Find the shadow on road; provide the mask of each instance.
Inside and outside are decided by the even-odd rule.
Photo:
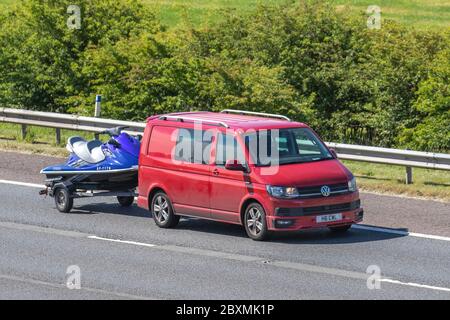
[[[268,241],[274,243],[303,244],[322,244],[326,245],[333,244],[360,243],[386,240],[403,237],[406,235],[378,232],[353,228],[343,234],[339,234],[331,232],[326,228],[321,229],[306,230],[295,232],[280,232],[272,235]],[[228,224],[207,220],[195,218],[182,218],[178,226],[170,231],[175,232],[183,232],[188,230],[197,232],[248,239],[243,227],[238,225]],[[91,204],[77,205],[71,212],[71,214],[115,214],[136,217],[147,218],[151,218],[150,212],[136,206],[135,204],[130,207],[124,208],[115,203],[100,202]],[[407,231],[407,229],[402,228],[395,230]]]
[[[274,243],[301,244],[325,244],[323,245],[334,244],[359,243],[387,240],[404,237],[404,235],[370,231],[369,230],[351,229],[347,232],[343,234],[334,233],[323,227],[322,229],[306,230],[295,232],[281,232],[272,235],[268,241]],[[212,234],[218,234],[228,236],[239,237],[247,239],[246,234],[242,226],[227,224],[211,221],[199,219],[183,219],[175,230],[181,231],[187,230]],[[405,229],[400,230],[405,231]]]
[[[84,214],[88,215],[103,214],[115,214],[128,216],[141,217],[151,217],[149,211],[143,209],[134,204],[130,207],[122,207],[118,204],[114,203],[99,202],[99,203],[86,204],[82,205],[75,205],[70,214]]]

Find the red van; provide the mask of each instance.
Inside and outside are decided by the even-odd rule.
[[[255,240],[263,240],[272,232],[324,227],[337,232],[345,232],[352,224],[362,221],[363,213],[354,176],[336,157],[334,150],[328,148],[313,130],[303,123],[295,122],[283,116],[236,110],[225,110],[220,113],[208,112],[193,112],[175,113],[150,117],[143,136],[139,161],[139,188],[138,205],[151,211],[156,224],[164,229],[176,226],[181,216],[195,217],[243,225],[249,237]]]

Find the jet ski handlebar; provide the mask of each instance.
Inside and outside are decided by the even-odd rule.
[[[105,130],[100,132],[100,134],[107,134],[112,137],[115,136],[119,136],[124,129],[128,128],[128,126],[118,126],[113,128],[107,129]]]

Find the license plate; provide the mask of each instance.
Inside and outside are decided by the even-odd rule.
[[[316,216],[316,222],[318,223],[333,222],[342,220],[342,214],[340,213],[336,213],[338,214],[332,214],[326,215]]]

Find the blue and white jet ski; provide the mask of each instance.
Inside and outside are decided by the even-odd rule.
[[[132,204],[134,199],[134,191],[138,183],[138,162],[140,147],[140,139],[121,131],[127,127],[117,127],[100,132],[111,137],[105,144],[98,140],[87,141],[80,137],[76,136],[69,138],[66,148],[71,153],[65,164],[50,166],[43,169],[41,173],[46,175],[45,184],[47,188],[40,193],[55,197],[56,208],[62,212],[69,212],[73,205],[73,198],[100,195],[117,196],[119,203],[123,206],[128,206]]]

